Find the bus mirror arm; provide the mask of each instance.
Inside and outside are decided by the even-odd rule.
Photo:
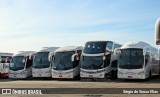
[[[5,60],[5,63],[8,63],[8,58],[9,58],[8,56]]]
[[[32,55],[29,55],[29,60],[33,59],[32,58]]]
[[[144,48],[143,50],[143,54],[145,57],[146,53],[146,50]]]
[[[24,59],[23,58],[22,63],[25,63],[26,60]]]
[[[51,55],[48,56],[48,61],[51,61]]]
[[[77,54],[73,54],[71,58],[71,61],[74,61],[74,59],[76,55]]]
[[[103,56],[103,60],[107,59],[106,58],[106,56]]]
[[[114,55],[120,55],[121,54],[121,50],[118,48],[117,47],[114,51]]]

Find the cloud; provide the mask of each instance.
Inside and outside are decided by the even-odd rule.
[[[1,51],[16,52],[20,50],[38,50],[44,46],[55,46],[78,45],[84,45],[85,41],[96,40],[112,40],[116,42],[124,43],[130,40],[142,40],[153,44],[152,29],[154,29],[154,19],[156,20],[157,16],[160,15],[157,10],[154,6],[149,7],[149,5],[153,3],[142,4],[143,1],[120,1],[112,2],[114,1],[84,0],[69,1],[59,0],[27,0],[22,1],[18,0],[10,1],[12,0],[2,0],[0,3],[0,31]],[[135,5],[140,4],[142,5]]]

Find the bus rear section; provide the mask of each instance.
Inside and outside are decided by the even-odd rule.
[[[52,62],[51,60],[52,66],[52,78],[56,78],[60,79],[64,78],[65,79],[69,79],[80,78],[80,68],[79,63],[80,57],[83,47],[79,46],[67,46],[65,47],[64,47],[57,49],[52,57]]]
[[[159,62],[158,64],[159,58],[158,49],[154,48],[147,44],[143,42],[139,42],[137,43],[130,44],[123,46],[120,50],[119,60],[118,67],[118,78],[121,79],[144,79],[151,78],[153,76],[159,75]]]
[[[117,70],[117,62],[118,56],[114,54],[114,49],[122,47],[120,46],[122,45],[113,42],[111,41],[91,41],[86,43],[84,48],[83,51],[81,58],[80,64],[81,64],[80,72],[80,76],[82,80],[85,79],[100,79],[115,78],[118,76],[116,74]]]
[[[32,67],[33,55],[36,53],[33,51],[24,51],[22,52],[21,52],[13,56],[10,63],[9,68],[9,78],[24,78],[31,77],[32,75]]]
[[[41,77],[51,78],[52,77],[51,72],[51,65],[49,59],[49,53],[53,52],[57,49],[59,48],[57,47],[48,47],[44,48],[36,53],[33,60],[32,75],[32,76],[36,78]]]
[[[0,56],[0,77],[3,78],[8,77],[9,67],[9,63],[13,55],[12,53],[2,53],[1,51]]]

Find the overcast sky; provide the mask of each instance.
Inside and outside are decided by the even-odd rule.
[[[143,41],[155,46],[154,39],[154,29],[155,23],[158,17],[160,17],[160,0],[0,0],[0,52],[11,52],[15,53],[19,51],[28,50],[33,50],[37,51],[43,47],[66,46],[73,45],[80,45],[84,46],[84,42],[91,40],[111,40],[123,44],[131,40],[136,41]]]

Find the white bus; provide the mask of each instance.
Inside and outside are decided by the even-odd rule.
[[[43,49],[37,52],[36,53],[33,60],[32,75],[32,76],[36,78],[37,77],[50,77],[51,78],[52,77],[51,72],[51,65],[49,61],[49,54],[50,52],[54,52],[55,50],[59,48],[60,47],[43,47],[45,48],[41,48]]]
[[[0,77],[5,78],[3,77],[8,77],[9,67],[9,63],[13,55],[13,53],[8,53],[0,52]]]
[[[26,78],[32,76],[32,66],[33,56],[35,53],[35,51],[21,51],[17,54],[13,55],[13,56],[10,63],[9,68],[9,78]]]
[[[155,75],[159,75],[159,53],[158,49],[155,48],[144,42],[136,42],[130,41],[132,42],[129,42],[124,45],[118,50],[117,51],[119,55],[118,68],[118,78],[123,79],[143,79],[150,78]]]
[[[86,43],[82,53],[81,58],[80,64],[81,64],[80,72],[80,76],[82,80],[85,79],[92,79],[96,80],[99,79],[116,78],[117,70],[117,64],[118,56],[116,55],[114,55],[114,50],[121,47],[121,45],[111,41],[90,41]]]
[[[67,78],[69,79],[80,78],[80,68],[79,63],[80,57],[83,47],[81,46],[65,46],[67,47],[62,47],[58,49],[54,52],[53,56],[51,56],[52,70],[52,78]]]

